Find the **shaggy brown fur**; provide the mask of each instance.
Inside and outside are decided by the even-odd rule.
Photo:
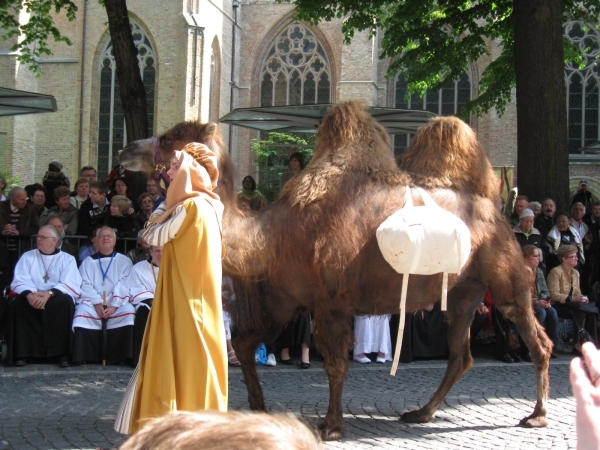
[[[534,318],[521,253],[511,231],[495,206],[497,197],[492,188],[468,180],[475,169],[479,180],[492,180],[492,169],[467,125],[453,118],[437,119],[417,133],[414,143],[435,141],[440,149],[427,148],[424,163],[440,181],[420,170],[412,147],[405,167],[411,168],[410,175],[395,166],[385,131],[355,101],[335,106],[324,119],[319,131],[315,156],[307,168],[289,182],[278,200],[254,216],[241,216],[230,203],[226,209],[223,239],[228,252],[223,262],[225,272],[238,278],[244,291],[234,304],[241,330],[234,344],[245,377],[251,409],[265,410],[264,400],[254,361],[254,351],[259,342],[274,339],[285,324],[299,312],[314,310],[314,339],[322,355],[330,387],[330,399],[327,414],[320,428],[324,439],[339,439],[342,433],[342,394],[348,363],[348,350],[352,345],[351,319],[354,314],[397,313],[402,279],[383,258],[375,238],[376,228],[392,213],[403,207],[405,186],[415,180],[424,183],[438,204],[462,218],[472,232],[472,255],[461,275],[451,277],[448,296],[448,310],[450,358],[444,379],[428,404],[418,410],[403,414],[403,419],[413,422],[429,421],[451,387],[472,364],[468,334],[474,312],[489,287],[497,307],[516,324],[531,353],[536,369],[538,393],[536,408],[522,423],[528,426],[545,426],[548,385],[548,363],[552,344]],[[441,280],[440,274],[432,276],[410,276],[407,311],[417,310],[439,300]],[[458,141],[454,134],[467,138]]]
[[[399,166],[411,174],[416,184],[430,189],[451,188],[455,190],[476,193],[494,201],[498,201],[499,191],[499,183],[484,152],[481,148],[474,131],[458,118],[454,117],[439,117],[433,119],[426,125],[422,127],[419,133],[412,139],[410,148],[400,159]]]

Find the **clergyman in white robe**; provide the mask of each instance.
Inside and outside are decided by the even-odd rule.
[[[59,250],[47,256],[36,249],[24,253],[17,263],[11,289],[19,295],[14,304],[15,310],[14,359],[33,358],[65,357],[70,353],[71,329],[75,302],[80,296],[82,280],[75,259],[70,255]],[[51,292],[52,294],[42,309],[32,308],[26,297],[31,292]]]
[[[148,261],[140,261],[134,265],[128,278],[128,287],[130,299],[130,303],[134,306],[136,313],[134,327],[133,353],[132,366],[135,367],[138,362],[145,329],[156,288],[156,280],[158,276],[159,268]]]
[[[132,267],[131,259],[117,252],[107,256],[99,252],[85,259],[82,263],[79,270],[83,281],[82,286],[82,293],[77,303],[73,323],[73,329],[75,336],[73,362],[94,361],[106,359],[109,364],[122,362],[132,357],[133,335],[133,327],[135,315],[135,308],[129,301],[128,284],[127,280]],[[98,304],[115,307],[116,311],[107,319],[101,319],[94,307]],[[106,320],[106,333],[103,333],[103,320]]]
[[[355,338],[354,353],[354,357],[363,354],[367,355],[374,352],[385,354],[383,357],[379,356],[377,362],[392,361],[392,349],[389,322],[391,317],[388,313],[388,315],[364,315],[354,316],[354,334]]]

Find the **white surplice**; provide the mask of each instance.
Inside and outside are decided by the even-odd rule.
[[[128,290],[130,298],[130,303],[134,306],[136,310],[141,307],[151,308],[145,303],[140,303],[146,300],[154,298],[156,287],[156,280],[158,277],[159,267],[153,266],[149,261],[141,261],[134,265],[128,278]]]

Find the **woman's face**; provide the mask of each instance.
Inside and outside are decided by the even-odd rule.
[[[573,268],[577,266],[578,262],[578,258],[577,253],[572,253],[562,259],[562,264],[568,268]]]
[[[116,191],[118,195],[126,195],[127,189],[127,185],[121,180],[117,180],[115,183],[115,191]]]
[[[540,254],[540,250],[536,250],[533,254],[525,258],[526,265],[531,268],[536,268],[539,264],[541,258]]]
[[[567,231],[569,226],[570,221],[569,220],[566,216],[560,215],[556,220],[556,225],[559,231]]]
[[[169,177],[170,182],[174,182],[173,181],[176,175],[180,168],[181,164],[179,160],[175,157],[172,157],[174,158],[171,158],[171,163],[170,168],[167,172],[167,176]]]
[[[88,183],[80,183],[77,187],[76,191],[78,196],[81,198],[87,199],[88,195],[89,195],[90,187]]]
[[[520,229],[524,232],[530,231],[533,226],[534,221],[534,217],[530,216],[520,219],[519,225]]]
[[[61,211],[65,211],[69,208],[70,204],[70,196],[68,195],[66,195],[61,197],[57,200],[57,204],[59,208]]]
[[[252,180],[248,177],[243,180],[243,188],[247,190],[252,190],[252,186],[253,186]]]

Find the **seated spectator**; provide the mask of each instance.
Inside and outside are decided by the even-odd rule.
[[[549,198],[543,199],[541,213],[535,218],[534,222],[534,226],[542,235],[545,238],[555,224],[554,219],[554,215],[556,211],[556,206],[554,201]]]
[[[111,191],[108,196],[109,200],[114,196],[117,195],[128,197],[127,193],[128,191],[128,185],[127,181],[123,178],[118,178],[113,181],[113,183],[111,187]]]
[[[127,281],[132,265],[130,259],[115,251],[116,237],[115,231],[106,226],[99,229],[97,236],[99,244],[99,252],[83,260],[80,269],[82,284],[82,293],[77,301],[73,323],[74,340],[73,363],[81,363],[87,361],[105,361],[109,364],[121,363],[133,357],[133,332],[135,309],[129,302]],[[107,321],[105,327],[107,331],[103,336],[103,320]]]
[[[528,197],[524,195],[518,195],[515,199],[513,210],[510,216],[510,221],[513,227],[519,224],[519,220],[520,215],[524,210],[528,208],[529,202]]]
[[[138,198],[137,203],[139,207],[139,210],[136,214],[137,221],[140,228],[143,228],[145,224],[149,219],[153,211],[154,207],[154,203],[151,194],[147,193],[142,193]]]
[[[48,223],[48,219],[51,215],[55,215],[59,217],[63,223],[63,227],[65,234],[72,235],[77,235],[78,221],[78,216],[79,210],[70,203],[70,192],[68,188],[64,186],[61,186],[55,189],[54,194],[56,202],[56,206],[49,208],[39,219],[40,226]]]
[[[534,214],[534,220],[541,212],[542,206],[540,202],[535,201],[531,201],[528,205],[528,208],[532,210]]]
[[[371,359],[367,355],[371,353],[377,352],[376,362],[383,363],[387,361],[392,361],[392,347],[389,323],[391,315],[387,315],[360,315],[354,316],[354,354],[353,359],[358,362],[363,364],[370,363]]]
[[[546,244],[549,249],[549,255],[546,263],[548,271],[560,264],[560,262],[556,256],[560,247],[566,245],[576,245],[578,252],[578,258],[581,263],[585,263],[584,251],[580,237],[578,233],[570,224],[570,218],[568,214],[564,212],[561,212],[556,215],[556,221],[554,227],[551,229],[546,237]]]
[[[103,182],[92,182],[90,185],[89,199],[83,202],[79,210],[78,223],[78,233],[81,235],[89,235],[92,228],[103,225],[105,216],[108,212],[110,204],[106,198],[108,191],[108,187]]]
[[[87,179],[82,178],[77,181],[75,185],[75,191],[70,194],[70,203],[78,209],[79,209],[84,202],[89,199],[90,183]]]
[[[45,174],[43,180],[43,184],[47,191],[46,202],[46,207],[49,208],[55,206],[54,191],[57,187],[61,186],[70,187],[70,182],[63,171],[63,166],[61,162],[56,160],[54,160],[49,163],[48,170]]]
[[[153,206],[152,211],[154,211],[161,203],[165,201],[164,193],[155,179],[151,179],[147,181],[146,188],[147,193],[151,195],[153,202]]]
[[[8,201],[0,202],[0,233],[7,238],[6,243],[9,251],[10,267],[10,271],[9,278],[12,278],[12,273],[20,253],[31,248],[30,237],[36,234],[39,228],[38,219],[33,206],[27,202],[27,196],[25,190],[20,187],[13,187],[8,194]]]
[[[133,215],[129,214],[130,206],[130,201],[125,195],[116,195],[111,198],[110,205],[110,213],[105,216],[104,225],[111,227],[116,233],[118,238],[127,237],[136,237],[138,232],[137,221]]]
[[[542,243],[542,237],[538,230],[533,227],[534,219],[534,214],[532,210],[528,209],[524,209],[519,216],[519,224],[512,229],[518,242],[521,247],[528,245],[533,245],[539,248]]]
[[[447,342],[448,326],[444,314],[441,310],[440,302],[430,305],[424,310],[406,314],[402,346],[400,354],[400,362],[405,363],[409,363],[419,359],[432,359],[447,358],[448,354],[448,346]],[[393,343],[397,337],[399,321],[399,314],[394,314],[391,319],[390,326],[392,338]]]
[[[80,178],[85,179],[90,183],[97,181],[97,173],[95,169],[91,166],[85,166],[81,168],[80,173]]]
[[[306,369],[310,368],[310,359],[311,329],[311,318],[309,313],[301,313],[287,324],[281,333],[279,338],[281,345],[281,363],[285,365],[292,365],[294,364],[290,356],[290,347],[297,345],[301,345],[301,362],[299,366],[300,369]]]
[[[65,234],[63,225],[62,221],[60,217],[56,215],[51,215],[46,223],[55,227],[59,234],[60,239],[60,243],[57,248],[62,251],[72,256],[77,261],[78,254],[77,249],[75,246],[64,240],[65,238]]]
[[[129,257],[134,265],[141,261],[148,261],[150,257],[150,246],[143,237],[144,229],[139,230],[137,235],[138,239],[137,240],[138,246],[134,249],[127,252],[127,257]]]
[[[242,208],[247,209],[260,210],[266,207],[266,200],[264,196],[256,189],[256,182],[252,176],[248,175],[243,179],[242,184],[243,189],[238,192],[237,196],[238,202]],[[251,203],[254,199],[254,208],[251,208]]]
[[[589,299],[581,294],[579,273],[576,269],[578,257],[578,249],[573,245],[565,245],[558,249],[557,255],[560,265],[552,269],[548,275],[547,282],[553,306],[556,310],[559,317],[573,320],[575,328],[576,341],[573,348],[574,354],[581,354],[581,346],[586,339],[597,343],[596,323],[599,310],[594,306],[589,304]]]
[[[290,415],[277,415],[253,412],[220,412],[210,409],[209,411],[189,412],[180,411],[152,420],[143,428],[132,436],[121,446],[119,450],[143,450],[151,448],[157,450],[229,449],[234,450],[278,450],[282,449],[301,450],[318,450],[322,448],[320,441],[311,429],[299,420]]]
[[[5,190],[7,186],[7,182],[5,177],[4,176],[0,174],[0,203],[1,201],[5,201],[8,199],[7,198],[4,193]]]
[[[111,195],[117,195],[115,182],[119,179],[123,181],[128,188],[125,195],[130,199],[134,198],[134,189],[132,189],[134,186],[134,172],[127,170],[121,165],[116,165],[111,171],[108,175],[106,179],[106,183],[112,190]],[[139,173],[140,174],[145,180],[147,175]],[[141,194],[143,191],[143,187],[142,189],[137,195]]]
[[[141,261],[134,265],[128,278],[128,290],[131,304],[135,307],[136,315],[135,314],[133,337],[133,357],[131,363],[132,367],[136,367],[139,361],[140,353],[146,325],[156,289],[156,284],[163,248],[162,246],[154,246],[150,248],[151,261]]]
[[[90,241],[90,245],[84,246],[81,247],[79,253],[79,258],[78,256],[79,263],[83,262],[86,258],[98,252],[99,248],[97,236],[97,233],[102,226],[97,226],[90,230],[88,237]]]
[[[531,271],[531,293],[535,316],[540,324],[544,327],[549,337],[553,343],[553,351],[551,357],[556,358],[556,351],[561,345],[559,333],[559,324],[556,310],[551,306],[550,293],[546,283],[543,271],[540,269],[539,264],[541,257],[541,250],[533,245],[526,245],[522,247],[525,264]]]
[[[81,278],[74,258],[58,249],[61,241],[57,231],[52,225],[45,225],[39,231],[37,237],[37,249],[24,253],[17,263],[11,289],[19,295],[15,303],[15,330],[14,353],[16,366],[25,366],[28,358],[58,358],[60,367],[68,367],[71,337],[71,324],[73,316],[75,299],[80,296]]]
[[[33,206],[39,221],[39,219],[42,215],[48,211],[45,205],[47,196],[47,192],[43,185],[37,183],[24,187],[30,202]]]
[[[589,283],[590,275],[590,265],[589,263],[592,240],[592,236],[588,226],[584,221],[584,217],[590,217],[586,215],[586,209],[582,203],[579,202],[572,204],[571,211],[572,216],[571,221],[571,227],[576,230],[580,237],[584,252],[585,260],[580,260],[577,269],[580,273],[581,289],[584,295],[588,294],[590,285]]]

